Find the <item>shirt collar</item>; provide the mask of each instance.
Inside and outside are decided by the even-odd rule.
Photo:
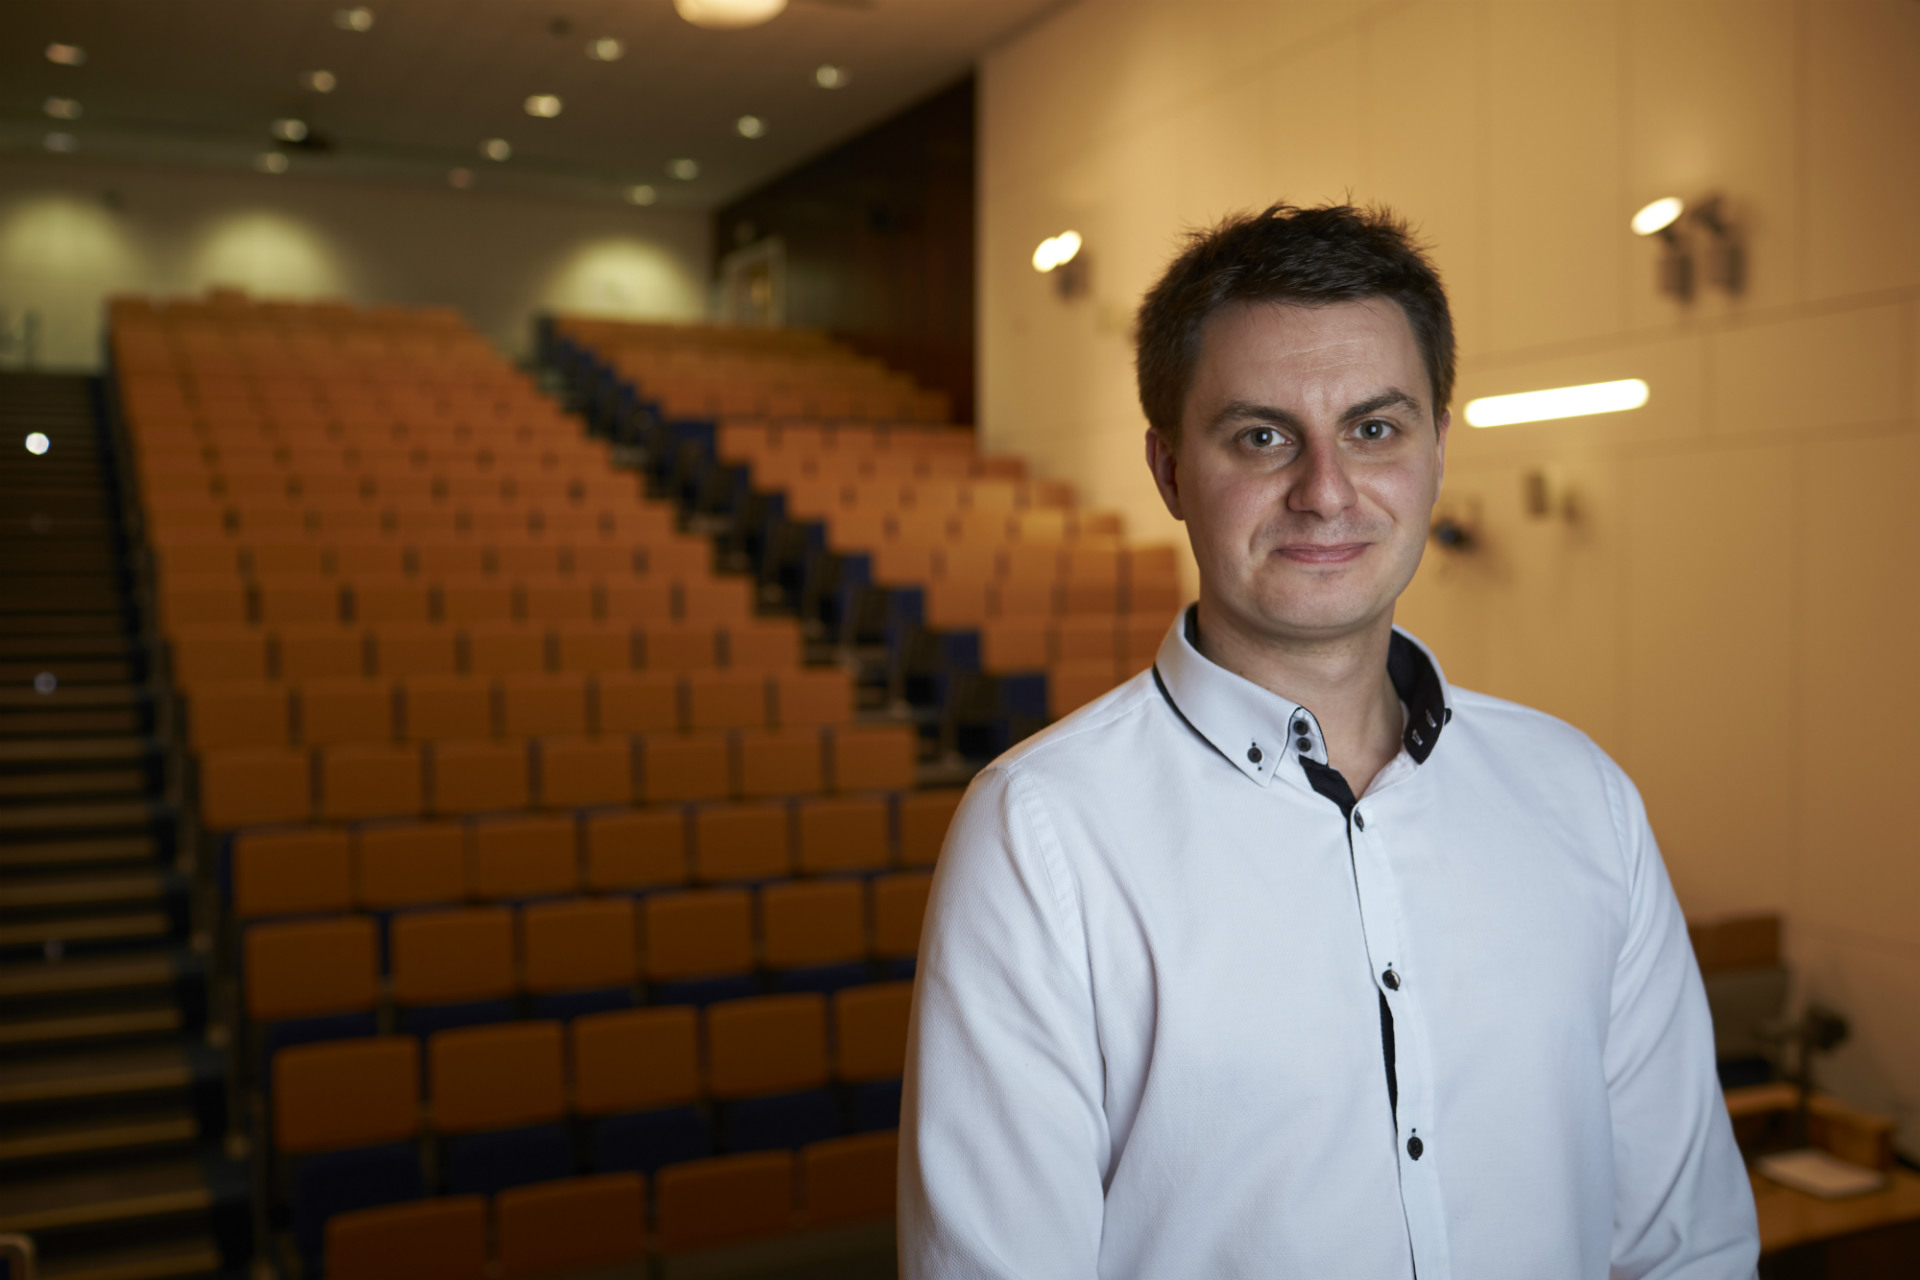
[[[1305,758],[1325,766],[1328,762],[1323,734],[1313,711],[1216,665],[1197,650],[1197,606],[1184,611],[1170,629],[1157,653],[1153,671],[1157,687],[1179,717],[1247,776],[1265,785],[1283,759]],[[1451,715],[1447,685],[1433,656],[1420,642],[1396,626],[1390,641],[1386,670],[1406,710],[1403,746],[1416,765],[1426,762]]]

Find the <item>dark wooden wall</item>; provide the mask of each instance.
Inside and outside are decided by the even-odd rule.
[[[789,325],[818,328],[950,395],[955,422],[973,422],[975,361],[975,81],[970,77],[720,209],[715,216],[716,255],[776,234],[784,240],[786,259],[786,320]]]

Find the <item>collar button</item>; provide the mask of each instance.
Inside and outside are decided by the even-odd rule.
[[[1259,765],[1263,758],[1263,754],[1256,744],[1248,748],[1247,755],[1249,762],[1255,765]]]

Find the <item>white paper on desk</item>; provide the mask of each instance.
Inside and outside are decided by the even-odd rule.
[[[1801,1149],[1762,1156],[1756,1162],[1761,1173],[1780,1184],[1820,1198],[1838,1199],[1882,1189],[1886,1184],[1886,1177],[1876,1170],[1845,1161],[1818,1149]]]

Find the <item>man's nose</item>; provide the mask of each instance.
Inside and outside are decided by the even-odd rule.
[[[1287,503],[1290,510],[1332,519],[1354,503],[1357,495],[1345,472],[1344,461],[1335,447],[1312,445],[1302,454],[1297,482],[1288,494]]]

